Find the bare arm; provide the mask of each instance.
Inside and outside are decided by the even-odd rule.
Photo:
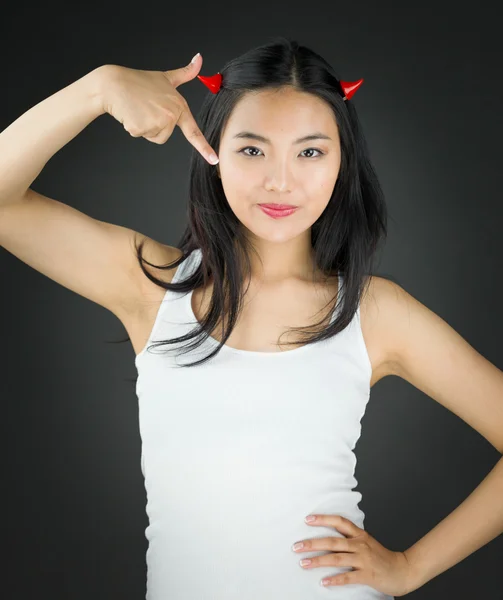
[[[90,123],[104,112],[101,97],[103,75],[114,65],[104,65],[96,69],[40,102],[28,110],[4,130],[0,135],[0,208],[12,202],[20,199],[53,155],[75,137]]]
[[[25,263],[62,285],[108,309],[121,319],[137,310],[141,304],[147,280],[140,268],[135,255],[134,243],[140,241],[144,236],[130,229],[97,220],[63,203],[39,194],[29,187],[51,157],[104,111],[102,93],[108,77],[114,74],[114,65],[106,65],[96,69],[29,109],[0,134],[0,245]],[[172,247],[150,240],[145,247],[145,258],[156,264],[165,264],[172,261],[179,253]]]

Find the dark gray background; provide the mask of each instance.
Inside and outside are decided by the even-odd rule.
[[[496,2],[462,6],[454,2],[414,3],[356,1],[325,4],[214,4],[143,3],[54,8],[10,7],[0,21],[1,106],[0,117],[2,130],[29,108],[101,64],[114,63],[134,68],[165,70],[183,66],[200,50],[204,60],[201,74],[213,75],[226,61],[277,34],[293,37],[324,55],[344,80],[366,79],[354,99],[390,209],[389,238],[377,272],[391,276],[419,300],[442,317],[489,360],[502,369],[501,271],[502,245],[501,143],[503,94],[501,25]],[[1,248],[1,398],[3,563],[1,587],[5,597],[86,600],[140,600],[145,595],[145,491],[141,472],[137,401],[133,386],[124,380],[136,376],[132,345],[105,343],[127,336],[120,322],[107,310],[58,285]],[[367,530],[390,550],[405,550],[463,502],[501,456],[481,435],[429,397],[397,377],[387,377],[373,388],[358,444],[356,476]],[[101,220],[126,226],[174,246],[184,227],[189,144],[178,127],[164,146],[133,138],[111,116],[103,114],[51,159],[32,187]],[[408,596],[415,599],[503,599],[501,536]],[[196,79],[179,88],[196,114],[207,89]]]

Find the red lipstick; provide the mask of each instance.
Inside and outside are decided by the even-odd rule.
[[[263,212],[272,217],[275,218],[285,217],[293,213],[298,208],[297,206],[281,204],[271,204],[259,204],[259,206]]]

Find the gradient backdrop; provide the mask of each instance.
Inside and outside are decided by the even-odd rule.
[[[345,80],[366,79],[354,99],[390,209],[389,238],[376,274],[388,275],[445,320],[492,363],[503,369],[502,285],[501,281],[503,202],[501,187],[503,84],[501,78],[503,48],[497,3],[478,2],[470,7],[452,2],[352,2],[325,4],[206,4],[144,3],[91,6],[31,7],[18,3],[3,8],[0,21],[1,131],[29,108],[101,64],[113,63],[140,69],[165,70],[183,66],[200,50],[204,59],[201,75],[213,75],[231,58],[277,34],[293,37],[322,54]],[[1,597],[18,599],[140,600],[145,597],[146,501],[141,471],[137,400],[130,379],[136,376],[131,344],[108,344],[127,335],[119,320],[107,310],[62,287],[0,248],[1,335],[2,551]],[[493,467],[500,455],[481,435],[429,397],[398,377],[387,377],[373,388],[358,444],[356,475],[367,531],[391,550],[407,549],[461,503]],[[173,246],[184,228],[188,161],[192,148],[178,127],[164,146],[133,138],[107,113],[98,118],[51,159],[31,187],[94,217],[134,229]],[[408,596],[417,600],[503,600],[503,540],[501,536]],[[207,89],[196,79],[179,88],[196,115]]]

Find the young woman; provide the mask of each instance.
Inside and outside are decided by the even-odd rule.
[[[125,325],[135,351],[143,470],[148,498],[147,599],[220,598],[309,600],[327,593],[318,585],[339,586],[337,598],[384,599],[405,595],[458,562],[501,532],[503,469],[501,461],[462,506],[412,547],[401,552],[389,551],[365,530],[356,487],[354,450],[372,385],[389,374],[402,377],[460,416],[503,453],[503,373],[474,350],[448,324],[391,281],[371,275],[376,253],[386,234],[386,206],[351,99],[363,80],[343,83],[323,57],[293,41],[281,37],[235,58],[213,77],[198,76],[203,62],[199,54],[185,67],[164,72],[135,70],[115,65],[102,66],[28,110],[0,134],[0,243],[11,253],[54,280],[110,310]],[[126,228],[94,220],[71,207],[32,191],[29,187],[51,157],[99,115],[110,113],[132,135],[163,145],[178,125],[194,148],[190,166],[187,228],[177,246],[164,245]],[[197,77],[209,88],[197,123],[177,87]],[[299,558],[312,559],[309,565],[299,565]],[[311,513],[317,520],[303,521]]]

